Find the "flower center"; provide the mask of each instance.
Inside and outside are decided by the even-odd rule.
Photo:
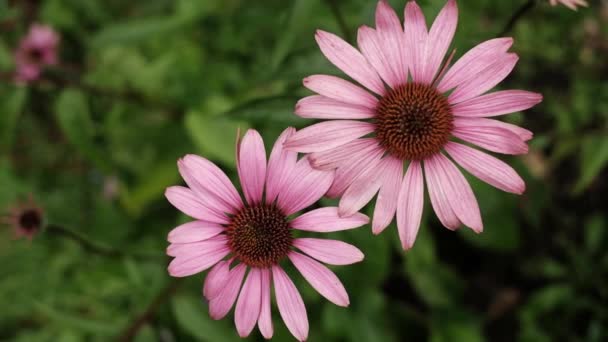
[[[239,213],[234,216],[226,231],[231,249],[238,259],[247,265],[253,267],[269,267],[275,264],[287,255],[290,250],[293,240],[286,216],[275,206],[258,205],[260,206],[243,208]]]
[[[43,53],[41,49],[37,48],[33,48],[29,50],[27,54],[27,58],[29,62],[36,64],[42,61],[43,55]]]
[[[420,160],[436,153],[447,143],[453,128],[453,117],[447,98],[430,86],[413,83],[408,83],[392,90],[381,99],[376,110],[376,137],[387,152],[395,157],[405,160]]]
[[[22,213],[19,217],[19,226],[23,229],[27,231],[33,231],[37,230],[40,226],[42,222],[41,223],[41,218],[39,214],[36,210],[30,209]]]

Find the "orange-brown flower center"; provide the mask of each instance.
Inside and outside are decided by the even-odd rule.
[[[376,137],[389,154],[404,160],[418,160],[423,159],[440,151],[443,146],[447,143],[453,128],[453,116],[447,98],[431,86],[413,83],[408,83],[392,90],[381,99],[376,110]]]
[[[285,215],[275,206],[258,205],[260,206],[248,207],[244,208],[234,216],[231,223],[227,228],[227,234],[232,251],[238,259],[247,265],[253,267],[269,267],[277,263],[287,255],[290,250],[293,240],[290,228]]]

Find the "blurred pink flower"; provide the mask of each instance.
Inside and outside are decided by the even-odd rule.
[[[59,35],[51,27],[34,23],[30,28],[29,32],[21,41],[14,54],[16,69],[15,81],[20,82],[29,82],[37,79],[40,75],[43,67],[49,65],[54,65],[58,62],[57,49],[60,39]]]
[[[452,141],[454,137],[493,152],[516,155],[528,153],[527,141],[533,137],[531,132],[517,126],[488,118],[531,108],[543,99],[540,94],[519,90],[505,90],[483,95],[502,81],[513,69],[518,59],[517,54],[507,52],[514,41],[510,38],[492,39],[476,46],[450,66],[451,56],[443,62],[456,30],[458,13],[456,1],[449,0],[428,31],[423,13],[415,1],[406,3],[404,28],[396,12],[384,1],[378,2],[375,29],[363,25],[358,32],[358,50],[334,34],[318,30],[316,39],[323,53],[330,61],[367,90],[349,81],[330,75],[315,75],[304,79],[304,85],[318,94],[301,99],[296,106],[295,113],[303,118],[330,119],[298,131],[285,142],[286,149],[310,154],[311,165],[318,170],[336,170],[335,180],[328,192],[329,197],[340,197],[339,214],[347,216],[359,211],[378,193],[372,225],[374,235],[382,232],[396,215],[398,229],[403,248],[408,250],[414,244],[421,221],[423,209],[425,177],[433,209],[444,226],[453,230],[463,224],[480,233],[483,226],[478,204],[469,184],[459,169],[442,151],[446,151],[456,163],[482,180],[504,191],[520,194],[525,190],[525,183],[510,166],[496,158],[463,144]],[[404,176],[404,164],[408,161],[409,165]]]
[[[587,8],[588,4],[585,0],[549,0],[552,6],[556,6],[560,3],[575,11],[577,10],[577,6],[582,6]]]
[[[241,197],[227,176],[213,163],[199,156],[189,155],[178,161],[179,171],[189,187],[173,186],[166,190],[166,198],[178,209],[197,220],[179,226],[169,233],[167,254],[174,257],[167,270],[174,277],[190,276],[212,267],[205,280],[203,294],[208,301],[210,314],[213,319],[221,319],[229,312],[236,301],[235,322],[240,337],[248,336],[257,324],[264,338],[271,338],[273,334],[271,314],[271,282],[273,286],[279,311],[288,329],[300,341],[306,340],[308,333],[308,321],[304,303],[297,289],[279,264],[287,257],[309,283],[322,295],[339,306],[349,306],[349,297],[344,287],[334,273],[320,262],[335,265],[347,265],[363,260],[363,253],[354,246],[335,240],[311,238],[293,238],[292,230],[320,232],[331,232],[355,228],[370,222],[366,215],[355,213],[348,217],[338,217],[338,207],[326,207],[313,210],[294,218],[295,214],[319,200],[330,187],[334,178],[334,172],[312,169],[306,156],[297,161],[297,153],[282,149],[284,141],[295,133],[295,129],[287,128],[275,144],[268,162],[262,138],[256,130],[249,130],[237,147],[237,168],[246,203]]]
[[[10,208],[7,215],[0,217],[0,222],[8,225],[12,228],[16,238],[26,238],[30,240],[42,230],[44,218],[42,208],[37,205],[31,196],[27,202],[19,203]]]

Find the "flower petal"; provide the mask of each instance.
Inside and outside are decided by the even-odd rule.
[[[376,72],[369,64],[363,55],[359,51],[339,37],[331,33],[317,30],[315,38],[323,54],[327,57],[330,62],[343,71],[354,80],[378,94],[383,95],[385,91],[382,81]]]
[[[309,327],[306,310],[303,300],[295,286],[284,271],[278,266],[273,266],[272,269],[277,305],[281,316],[287,327],[294,337],[299,341],[303,341],[307,340]]]
[[[240,145],[238,172],[244,195],[249,205],[260,203],[262,199],[266,176],[266,154],[263,139],[257,131],[249,129],[245,135]]]
[[[230,263],[229,261],[220,261],[210,270],[205,279],[204,284],[203,291],[203,295],[207,300],[211,300],[220,294],[229,278],[230,271],[229,267]]]
[[[521,90],[504,90],[476,97],[458,104],[452,107],[452,112],[454,116],[471,117],[488,117],[502,115],[525,110],[534,106],[543,100],[543,96],[537,93]]]
[[[319,95],[312,95],[299,100],[295,108],[295,114],[304,118],[327,119],[367,119],[375,117],[376,114],[374,110],[364,106],[350,104]]]
[[[247,267],[243,264],[239,264],[231,270],[228,276],[228,280],[226,281],[225,285],[220,294],[213,298],[209,302],[209,313],[212,319],[217,320],[222,319],[231,309],[238,296],[242,281]]]
[[[224,227],[216,223],[201,221],[193,221],[181,225],[173,229],[168,236],[168,241],[172,243],[188,243],[206,240],[215,236],[224,231]]]
[[[475,129],[479,127],[488,127],[507,130],[513,133],[519,137],[523,141],[527,141],[533,138],[533,133],[530,131],[521,127],[508,123],[492,119],[482,118],[463,118],[462,117],[454,119],[454,128],[470,128]]]
[[[388,66],[392,71],[397,84],[405,84],[407,81],[407,61],[405,53],[405,38],[401,22],[395,11],[390,6],[386,1],[379,1],[377,5],[376,13],[375,17],[376,21],[376,28],[378,40],[388,63]]]
[[[442,170],[441,165],[436,159],[431,157],[424,160],[424,167],[430,200],[433,208],[442,225],[451,230],[454,230],[458,229],[461,223],[451,206],[447,193],[449,192],[448,187],[443,182]]]
[[[187,188],[179,186],[171,186],[166,189],[165,196],[170,203],[179,210],[189,216],[196,219],[222,224],[228,224],[229,222],[228,218],[223,214],[217,212],[211,209],[202,203],[199,198],[195,195],[193,191]]]
[[[358,31],[357,40],[359,48],[365,57],[378,73],[380,76],[390,87],[395,88],[400,84],[399,79],[392,69],[390,62],[383,50],[383,45],[379,40],[378,33],[373,29],[367,26],[361,26]]]
[[[356,213],[350,216],[341,217],[339,215],[337,207],[325,207],[316,209],[299,216],[290,222],[290,228],[306,231],[323,232],[332,232],[353,229],[369,223],[369,218],[365,215],[360,213]]]
[[[445,147],[446,150],[459,165],[478,178],[491,185],[504,191],[518,194],[522,194],[525,190],[525,184],[523,180],[514,169],[502,161],[487,154],[464,145],[453,142],[448,142]]]
[[[336,170],[335,179],[327,194],[328,198],[337,197],[343,194],[350,185],[362,175],[369,170],[375,168],[379,163],[384,152],[381,148],[377,148],[366,153],[361,153],[353,154],[353,156]]]
[[[226,245],[218,245],[198,254],[189,254],[182,257],[181,255],[172,260],[168,267],[169,274],[174,277],[183,277],[192,275],[203,271],[214,265],[230,253],[230,248]]]
[[[322,262],[333,265],[348,265],[362,261],[365,255],[356,247],[347,243],[337,240],[310,238],[299,238],[294,240],[293,246],[299,249],[306,254]]]
[[[409,1],[405,7],[404,16],[404,22],[405,40],[408,53],[406,54],[409,71],[412,78],[415,83],[422,83],[424,72],[424,68],[426,60],[425,54],[428,37],[427,28],[424,16],[418,4],[414,1]]]
[[[503,128],[495,127],[463,127],[461,128],[455,128],[452,133],[455,137],[476,145],[493,152],[516,155],[521,154],[526,154],[528,151],[528,146],[520,137],[511,131]]]
[[[378,99],[362,88],[350,82],[335,76],[325,75],[313,75],[304,79],[303,83],[305,87],[321,95],[342,102],[357,105],[372,109],[376,108],[378,104]]]
[[[374,131],[374,125],[366,122],[346,120],[333,120],[319,123],[305,128],[299,131],[289,138],[285,143],[285,148],[305,153],[324,151],[343,145],[354,140],[370,133]]]
[[[360,138],[333,149],[309,154],[309,159],[312,167],[316,169],[325,170],[332,170],[340,166],[353,157],[353,155],[361,153],[368,153],[378,148],[378,144],[375,138]]]
[[[266,339],[271,339],[273,335],[273,324],[271,316],[271,273],[269,269],[260,269],[261,277],[261,308],[259,317],[258,322],[258,326],[261,333]]]
[[[278,197],[277,204],[283,211],[284,215],[290,215],[311,205],[320,199],[327,191],[333,182],[334,176],[334,171],[324,171],[316,170],[311,167],[307,157],[305,157],[298,161],[291,176],[286,183],[286,185]]]
[[[255,326],[259,316],[261,308],[261,300],[262,294],[261,285],[261,276],[260,269],[256,268],[252,268],[249,273],[246,279],[237,301],[235,312],[235,323],[239,336],[243,338],[249,336],[249,335]]]
[[[311,258],[293,251],[288,254],[289,258],[298,270],[314,289],[331,302],[339,306],[347,307],[349,304],[349,297],[343,285],[334,273],[318,262]]]
[[[201,253],[205,253],[210,252],[222,246],[228,245],[227,244],[228,239],[226,235],[222,234],[202,241],[187,243],[171,243],[166,250],[167,255],[175,257],[180,257],[183,259],[192,256],[200,255]]]
[[[396,211],[400,186],[403,176],[403,161],[389,156],[382,159],[384,165],[384,172],[381,177],[382,183],[376,202],[372,224],[372,230],[373,234],[380,234],[392,221]]]
[[[426,48],[426,59],[424,75],[421,81],[426,84],[430,84],[438,71],[455,34],[458,20],[458,8],[455,0],[448,0],[448,1],[436,18],[429,32]]]
[[[366,171],[351,184],[344,193],[341,198],[339,204],[340,216],[348,216],[357,212],[368,203],[369,203],[379,190],[383,181],[381,176],[382,172],[381,167],[370,168]]]
[[[296,132],[294,128],[290,127],[285,130],[282,133],[274,144],[269,160],[268,164],[266,182],[266,204],[272,204],[275,200],[283,187],[285,182],[295,167],[297,160],[297,152],[295,152],[284,149],[283,143]]]
[[[421,165],[419,161],[412,161],[409,166],[403,180],[399,194],[397,210],[397,225],[403,249],[407,250],[413,247],[420,225],[422,216],[424,200],[424,180]]]

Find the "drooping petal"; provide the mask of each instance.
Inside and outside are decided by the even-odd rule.
[[[230,271],[229,275],[224,287],[219,294],[209,301],[209,313],[212,319],[217,320],[222,319],[231,309],[238,296],[242,281],[247,267],[243,264],[239,264]]]
[[[451,206],[450,201],[447,194],[448,190],[444,186],[441,175],[443,171],[440,165],[435,158],[427,158],[424,162],[424,168],[431,204],[438,218],[443,225],[450,230],[454,230],[458,229],[461,223]]]
[[[475,129],[481,127],[487,127],[507,130],[513,133],[519,137],[522,141],[526,141],[531,140],[533,136],[532,132],[516,125],[500,121],[494,119],[480,118],[467,118],[459,117],[454,120],[454,128],[470,128]]]
[[[309,154],[309,159],[313,168],[321,170],[332,170],[340,166],[357,154],[362,153],[368,153],[379,148],[378,141],[374,138],[360,138],[335,148],[325,151],[317,152]]]
[[[266,165],[266,154],[263,139],[257,131],[253,130],[248,130],[243,139],[240,145],[238,172],[244,195],[249,205],[253,205],[261,202],[265,184],[267,163]]]
[[[275,200],[283,187],[285,182],[295,167],[297,160],[297,152],[291,151],[284,149],[284,142],[296,132],[294,128],[290,127],[284,130],[275,143],[270,156],[268,164],[266,182],[266,204],[272,204]]]
[[[207,300],[211,300],[220,294],[229,278],[230,271],[229,266],[230,263],[227,261],[220,261],[210,270],[205,279],[204,284],[203,291],[203,295]]]
[[[424,70],[424,74],[421,81],[426,84],[430,84],[438,71],[449,47],[452,41],[457,26],[458,18],[458,8],[455,0],[449,0],[440,12],[434,22],[429,32],[426,48],[426,61]]]
[[[375,17],[377,36],[389,64],[388,65],[392,71],[397,84],[405,84],[407,81],[407,64],[405,42],[405,37],[400,20],[396,13],[386,1],[378,1]]]
[[[166,189],[165,196],[170,203],[179,210],[189,216],[196,219],[222,224],[226,224],[229,223],[228,219],[224,214],[218,213],[204,205],[200,200],[190,189],[180,186],[171,186]]]
[[[384,172],[382,176],[382,183],[376,202],[372,223],[372,232],[377,235],[383,231],[392,221],[396,211],[398,200],[399,190],[403,176],[403,161],[389,156],[382,159],[384,165]]]
[[[249,336],[256,324],[260,314],[262,294],[261,271],[257,268],[252,268],[248,274],[236,304],[235,315],[235,323],[239,336],[243,338]]]
[[[368,170],[373,169],[378,165],[384,152],[382,149],[378,148],[369,152],[356,154],[347,162],[336,170],[335,179],[327,194],[329,198],[337,197],[343,194],[350,185]]]
[[[373,124],[361,121],[341,120],[332,120],[319,123],[305,128],[299,131],[289,138],[284,144],[285,148],[304,153],[317,152],[329,150],[345,144],[370,133],[374,131],[375,127]]]
[[[378,75],[362,54],[352,46],[339,37],[328,32],[317,30],[315,38],[323,54],[327,57],[330,62],[343,71],[354,80],[378,94],[383,95],[385,91],[382,81]]]
[[[321,95],[342,102],[357,105],[372,109],[376,108],[378,104],[378,99],[362,88],[350,82],[335,76],[325,75],[313,75],[303,79],[303,85],[307,88]]]
[[[387,57],[387,55],[383,50],[383,45],[379,40],[378,33],[373,29],[367,26],[361,26],[358,31],[357,40],[359,48],[365,57],[378,73],[383,80],[392,88],[396,87],[400,84],[399,79],[391,67],[391,64]]]
[[[408,1],[404,13],[404,21],[405,41],[407,49],[407,54],[406,55],[409,72],[414,82],[418,83],[422,82],[424,73],[426,58],[425,54],[428,35],[427,28],[424,16],[418,4],[414,1]]]
[[[501,190],[517,194],[522,194],[525,190],[525,184],[523,180],[512,167],[500,160],[487,154],[464,145],[453,142],[450,142],[444,147],[456,162],[473,175],[487,183]]]
[[[168,235],[168,241],[172,243],[187,243],[201,241],[214,237],[224,231],[224,227],[216,223],[201,221],[193,221],[181,225],[173,229]]]
[[[455,128],[452,133],[455,137],[476,145],[493,152],[516,155],[521,154],[526,154],[528,151],[528,146],[518,135],[507,129],[495,127],[463,127],[459,128]]]
[[[357,212],[371,201],[371,200],[379,190],[383,180],[381,176],[382,172],[381,166],[376,168],[370,168],[354,181],[347,189],[342,196],[339,203],[340,215],[345,216],[351,215]]]
[[[305,305],[298,291],[293,283],[286,273],[278,266],[272,266],[272,276],[274,281],[274,285],[277,304],[280,314],[287,327],[294,337],[299,341],[303,341],[307,340],[309,327]]]
[[[344,242],[338,240],[307,238],[299,238],[294,240],[293,246],[301,250],[301,251],[319,261],[332,265],[348,265],[362,261],[365,255],[356,247]]]
[[[508,49],[513,45],[513,38],[496,38],[484,42],[476,46],[463,55],[453,66],[451,66],[445,75],[440,81],[437,90],[443,93],[464,83],[470,82],[476,75],[492,65],[500,58],[504,58]]]
[[[261,333],[266,339],[271,339],[273,335],[273,324],[271,316],[271,273],[269,269],[260,269],[261,275],[261,306],[260,313],[258,321],[258,326]]]
[[[319,95],[312,95],[299,100],[295,108],[295,114],[304,118],[327,119],[367,119],[375,117],[376,114],[374,110],[363,106],[350,104]]]
[[[334,273],[318,262],[311,258],[293,251],[288,254],[289,258],[298,270],[311,285],[318,292],[323,296],[336,305],[345,307],[349,305],[349,297],[343,285]]]
[[[169,274],[174,277],[183,277],[192,275],[203,271],[214,265],[226,256],[230,252],[230,248],[226,245],[218,245],[198,254],[193,254],[182,256],[181,255],[172,260],[168,267]]]
[[[542,94],[521,90],[505,90],[483,95],[460,103],[452,107],[452,112],[454,116],[471,117],[489,117],[507,114],[525,110],[530,108],[541,102],[543,98]]]
[[[316,209],[299,216],[290,222],[290,228],[306,231],[321,232],[332,232],[353,229],[369,223],[369,219],[366,215],[359,213],[354,213],[353,215],[341,217],[338,212],[338,207],[324,207],[322,208]]]
[[[298,161],[291,176],[286,183],[286,185],[278,196],[277,203],[278,207],[282,210],[285,215],[290,215],[311,205],[322,197],[327,191],[333,182],[334,176],[334,171],[326,171],[316,170],[311,167],[307,157],[305,157]]]
[[[409,166],[403,180],[399,194],[397,209],[397,225],[402,246],[405,251],[413,247],[420,225],[422,216],[424,200],[424,182],[421,165],[419,161],[412,161]]]

